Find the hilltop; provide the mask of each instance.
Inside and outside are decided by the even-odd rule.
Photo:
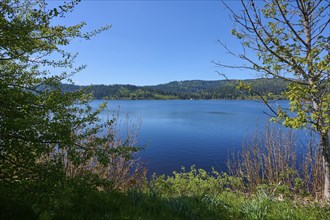
[[[68,91],[72,91],[83,88],[92,93],[96,99],[114,99],[137,100],[144,100],[153,99],[157,100],[164,99],[206,99],[204,100],[213,99],[253,99],[257,97],[251,92],[238,90],[234,84],[225,80],[210,81],[198,80],[188,80],[186,81],[175,81],[164,84],[149,86],[123,85],[116,84],[114,85],[93,85],[89,86],[67,85],[67,84],[63,86],[63,90]],[[287,87],[288,83],[279,79],[252,79],[248,80],[241,80],[252,85],[255,91],[256,91],[263,95],[270,94],[270,93],[276,98],[282,98],[281,94]],[[238,82],[238,80],[234,80],[233,82]]]

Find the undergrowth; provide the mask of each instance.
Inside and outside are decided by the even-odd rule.
[[[126,157],[118,151],[112,151],[119,154],[109,154],[109,159],[114,162],[107,166],[95,163],[95,160],[88,160],[81,166],[76,166],[72,163],[68,163],[65,170],[53,173],[42,179],[21,179],[14,181],[0,181],[0,219],[127,219],[148,219],[152,220],[171,219],[293,219],[330,219],[330,204],[319,199],[319,187],[322,180],[318,174],[320,169],[318,151],[310,151],[303,163],[303,171],[302,176],[296,164],[296,153],[291,137],[270,129],[266,133],[266,139],[258,139],[244,147],[240,157],[232,158],[232,162],[229,166],[230,174],[213,171],[209,173],[202,169],[198,169],[193,166],[188,171],[184,168],[179,172],[174,172],[169,176],[163,175],[159,176],[155,175],[147,182],[146,174],[141,163],[133,157]],[[99,147],[103,149],[118,149],[124,139],[120,138]],[[134,142],[128,142],[130,146],[134,146]],[[134,151],[127,151],[131,156]],[[112,135],[115,130],[109,130]]]
[[[330,219],[330,204],[310,201],[305,203],[300,200],[292,200],[291,197],[281,198],[274,194],[264,186],[259,187],[254,193],[247,193],[243,191],[244,183],[238,178],[215,172],[209,174],[203,170],[192,167],[189,171],[174,172],[172,176],[154,176],[150,182],[142,187],[121,191],[101,191],[86,184],[82,184],[82,179],[67,180],[64,184],[48,190],[41,185],[45,191],[39,194],[39,198],[34,198],[32,193],[15,190],[15,186],[9,185],[0,185],[0,207],[1,219]],[[48,192],[53,192],[52,196]]]

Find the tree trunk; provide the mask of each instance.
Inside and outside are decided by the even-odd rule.
[[[330,146],[328,133],[321,135],[321,141],[320,143],[322,148],[323,160],[323,167],[325,176],[324,187],[324,194],[323,192],[324,199],[330,201]]]
[[[319,121],[316,130],[319,133],[320,137],[320,145],[322,153],[323,170],[324,176],[324,180],[323,197],[326,201],[330,201],[330,150],[329,133],[329,129],[327,129],[325,123],[321,123]],[[315,96],[313,99],[313,107],[315,112],[319,112],[319,107],[317,98]]]

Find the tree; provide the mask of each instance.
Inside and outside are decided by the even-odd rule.
[[[262,1],[246,0],[241,0],[242,11],[236,12],[223,2],[230,13],[235,24],[232,34],[239,39],[244,49],[242,54],[237,54],[228,48],[224,43],[220,42],[227,52],[243,60],[243,65],[228,65],[218,62],[219,67],[245,69],[255,71],[265,77],[279,78],[289,82],[285,95],[290,105],[289,112],[281,108],[273,109],[277,121],[288,127],[297,128],[307,127],[314,130],[320,137],[320,145],[322,149],[324,176],[324,185],[323,194],[325,199],[330,199],[330,149],[329,140],[330,118],[330,56],[329,15],[330,1],[318,0],[266,0]],[[251,86],[241,83],[239,87],[252,90]],[[248,55],[246,51],[252,51],[254,56]],[[268,100],[263,98],[266,103]]]
[[[69,26],[60,24],[56,25],[62,19],[78,4],[80,0],[73,0],[50,10],[45,0],[2,0],[0,4],[0,136],[0,177],[1,183],[19,184],[25,182],[42,181],[48,179],[56,179],[60,175],[65,174],[64,160],[69,160],[76,164],[81,163],[80,152],[86,152],[90,157],[103,155],[101,150],[90,150],[94,146],[88,146],[81,143],[92,134],[96,134],[112,121],[102,124],[98,124],[98,114],[104,106],[93,112],[87,104],[90,100],[91,96],[81,91],[64,93],[61,88],[63,80],[70,81],[70,76],[83,69],[84,66],[74,67],[74,60],[76,56],[62,49],[72,40],[78,38],[87,40],[99,33],[110,28],[110,25],[91,32],[81,32],[86,23]],[[95,137],[94,144],[106,142],[107,138]],[[51,72],[56,69],[64,71],[57,75]]]

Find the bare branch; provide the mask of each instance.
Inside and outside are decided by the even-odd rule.
[[[263,95],[260,95],[262,94],[252,89],[251,92],[255,93],[258,97],[262,99],[262,100],[265,104],[271,111],[276,117],[278,115],[275,109],[272,108],[269,104],[269,103]],[[229,79],[226,75],[218,72],[219,75],[223,76],[226,80],[227,81],[232,84],[236,86],[238,86],[238,83],[234,82],[234,81]]]
[[[296,31],[291,24],[287,18],[284,12],[283,11],[281,6],[278,0],[275,0],[277,6],[284,20],[286,25],[287,25],[297,38],[302,43],[306,46],[307,46],[305,42]]]
[[[305,77],[307,77],[307,75],[304,71],[294,64],[289,62],[288,60],[281,56],[276,52],[270,48],[263,38],[259,33],[254,21],[251,16],[247,9],[246,5],[243,0],[241,0],[243,6],[248,17],[249,21],[253,28],[254,32],[263,46],[273,55],[278,58],[281,62],[288,64],[290,66],[297,67],[299,68],[299,72]],[[257,22],[263,30],[265,30],[264,27],[258,17],[256,17],[257,21]],[[266,35],[267,33],[269,37],[270,36],[269,33],[268,33],[265,31]],[[254,4],[253,5],[254,10],[256,10]],[[272,75],[274,75],[275,76],[273,72]],[[252,1],[253,3],[253,0]]]

